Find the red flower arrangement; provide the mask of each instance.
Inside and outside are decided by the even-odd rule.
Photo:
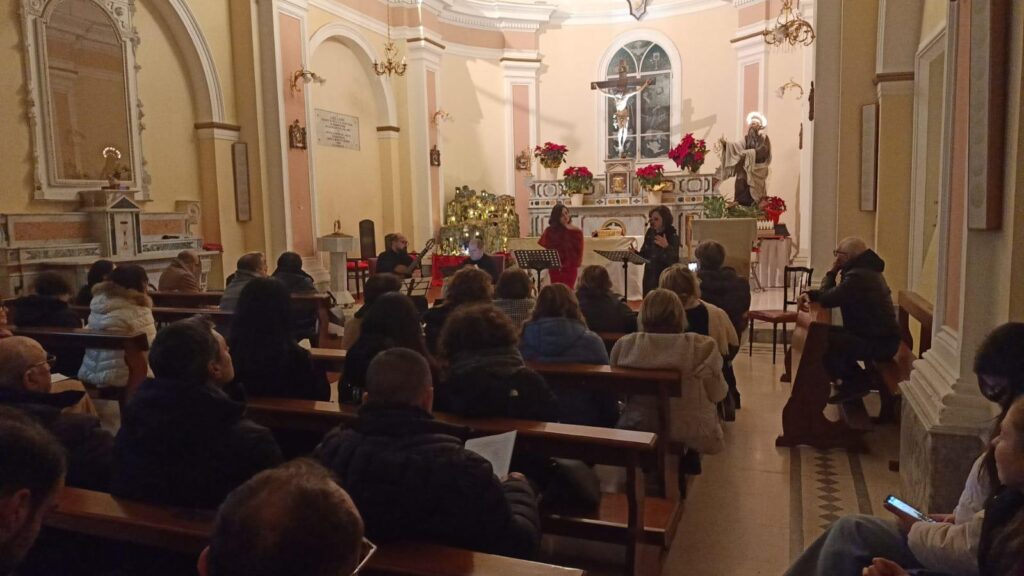
[[[549,142],[545,142],[544,146],[536,146],[534,150],[534,155],[543,166],[550,169],[557,168],[565,161],[565,157],[568,150],[567,146],[562,145]]]
[[[591,187],[594,177],[591,171],[586,167],[577,167],[571,166],[563,171],[564,178],[562,186],[569,194],[578,194],[582,193],[584,189]]]
[[[664,168],[662,164],[651,164],[637,169],[635,174],[642,187],[649,188],[657,185],[663,182],[664,178]]]
[[[764,198],[760,202],[761,209],[764,213],[766,218],[777,224],[781,216],[787,209],[785,202],[781,197],[775,196],[768,196]]]
[[[708,150],[704,139],[696,140],[692,133],[688,133],[682,139],[679,144],[668,152],[668,157],[675,162],[678,167],[686,169],[696,174],[703,165]]]

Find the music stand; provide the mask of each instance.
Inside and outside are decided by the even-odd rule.
[[[596,253],[608,260],[622,263],[623,268],[624,286],[624,294],[622,299],[624,302],[628,300],[628,267],[630,263],[638,265],[645,265],[650,262],[638,254],[630,250],[609,251],[603,250],[595,250]]]
[[[540,291],[541,275],[541,271],[545,269],[556,268],[561,268],[561,263],[557,251],[546,249],[533,249],[529,250],[513,250],[513,256],[520,267],[535,271],[537,276],[537,290]]]
[[[403,281],[405,294],[411,297],[419,296],[426,297],[429,290],[432,279],[433,278],[428,277],[424,278],[408,278]]]

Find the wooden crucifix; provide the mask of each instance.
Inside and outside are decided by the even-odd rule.
[[[619,157],[626,158],[625,145],[629,130],[630,112],[629,103],[632,97],[637,95],[650,85],[651,80],[643,80],[638,77],[628,77],[627,72],[627,67],[624,59],[620,59],[618,67],[618,78],[613,80],[591,82],[591,89],[600,91],[605,97],[614,100],[615,112],[611,118],[613,125],[617,130],[616,139]]]

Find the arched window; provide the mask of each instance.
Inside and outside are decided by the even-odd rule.
[[[660,45],[646,40],[630,41],[616,52],[609,62],[605,73],[608,80],[618,79],[620,66],[624,64],[627,76],[636,77],[638,69],[641,80],[651,80],[651,84],[640,94],[632,98],[630,104],[631,115],[629,136],[625,144],[625,156],[640,160],[665,158],[670,146],[672,87],[672,66],[668,55]],[[616,137],[617,129],[612,119],[615,114],[614,101],[607,99],[606,123],[607,127],[606,158],[618,158],[619,152]]]

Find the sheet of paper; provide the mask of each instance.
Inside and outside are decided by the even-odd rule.
[[[491,463],[494,473],[498,478],[503,479],[508,476],[510,464],[515,443],[516,433],[515,430],[505,433],[471,439],[465,442],[465,448],[478,454]]]
[[[63,381],[69,379],[69,377],[59,373],[51,373],[51,384]]]

